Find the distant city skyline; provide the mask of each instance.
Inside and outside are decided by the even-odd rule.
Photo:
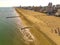
[[[43,6],[47,6],[50,1],[51,3],[52,1],[53,5],[60,4],[60,0],[0,0],[0,7],[9,7],[18,6],[22,5],[20,6],[41,6],[39,5]]]

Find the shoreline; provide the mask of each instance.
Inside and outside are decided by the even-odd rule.
[[[21,17],[19,17],[21,21],[22,21],[21,24],[22,25],[20,29],[20,31],[23,36],[23,38],[25,41],[32,42],[34,41],[34,36],[33,36],[28,28],[24,28],[28,25],[24,25],[22,20],[21,19]],[[17,16],[21,16],[18,14],[17,12]],[[16,11],[15,10],[15,12],[16,12]]]

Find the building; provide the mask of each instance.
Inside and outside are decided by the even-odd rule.
[[[48,5],[46,10],[49,15],[52,15],[53,7],[52,3],[50,2]]]

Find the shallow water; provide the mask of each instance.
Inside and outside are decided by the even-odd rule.
[[[0,8],[0,45],[26,45],[24,42],[24,41],[21,34],[19,30],[21,26],[22,27],[21,23],[22,25],[20,18],[19,17],[13,18],[7,18],[5,17],[16,16],[17,15],[14,9],[15,8]]]

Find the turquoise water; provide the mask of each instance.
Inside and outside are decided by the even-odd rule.
[[[24,41],[18,27],[19,27],[22,25],[20,24],[21,25],[17,24],[21,22],[20,21],[18,18],[19,17],[15,18],[5,18],[11,16],[16,16],[15,12],[13,11],[15,11],[14,8],[0,8],[0,45],[26,45],[24,42]]]

